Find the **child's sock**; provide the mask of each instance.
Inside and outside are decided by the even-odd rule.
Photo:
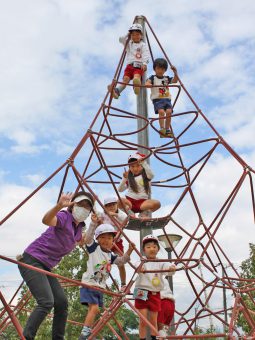
[[[151,340],[156,340],[156,336],[151,335]]]
[[[126,86],[124,85],[120,85],[114,89],[116,90],[120,93],[119,94],[124,90]]]
[[[159,132],[160,134],[160,138],[164,138],[165,136],[166,130],[164,128],[160,128]]]

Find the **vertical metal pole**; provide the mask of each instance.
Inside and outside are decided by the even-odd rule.
[[[204,279],[201,263],[199,263],[198,268],[200,272],[201,278],[203,283],[203,287],[205,287]],[[210,313],[209,317],[210,327],[211,332],[213,332],[214,326],[212,316]],[[205,306],[209,309],[210,309],[209,302],[207,301],[208,299],[207,291],[205,288],[204,291],[205,301],[207,302]]]
[[[226,333],[228,332],[228,328],[226,324],[228,324],[227,308],[227,304],[226,293],[225,283],[223,281],[223,301],[224,315],[224,319],[226,323],[223,328],[224,328],[224,332]],[[222,277],[226,276],[224,272],[224,268],[222,266]]]
[[[175,323],[174,314],[170,324],[170,335],[174,335],[175,334],[175,330],[174,323]],[[174,293],[173,286],[173,276],[169,275],[167,277],[171,291],[173,292],[171,293]],[[168,255],[168,259],[171,260],[172,258],[171,252],[172,252],[170,248],[167,249]]]
[[[141,88],[140,93],[137,97],[137,114],[146,118],[147,120],[148,116],[148,112],[147,93],[146,88]],[[147,128],[139,132],[138,131],[137,144],[147,147],[149,146],[149,141],[148,128]],[[142,239],[147,235],[152,233],[152,228],[141,228],[140,231],[140,249],[141,253],[143,253],[142,246]],[[146,43],[145,25],[143,16],[137,16],[136,19],[136,23],[138,23],[142,25],[143,31],[143,39]],[[145,126],[145,121],[142,119],[137,119],[137,126],[138,130]],[[138,147],[138,152],[140,152],[147,155],[148,153],[147,149],[146,149],[142,147]],[[144,72],[144,74],[142,78],[142,85],[146,85],[145,84],[147,73],[148,72]],[[150,335],[150,331],[148,327],[147,328],[147,332],[146,339],[148,340],[151,338]],[[147,159],[148,164],[149,163],[149,159]]]
[[[146,118],[147,120],[148,116],[148,109],[147,96],[147,92],[146,88],[141,88],[140,93],[137,97],[137,114]],[[148,128],[146,128],[138,133],[137,142],[137,144],[147,147],[149,147],[149,139]],[[136,23],[138,23],[142,25],[143,31],[143,39],[145,43],[146,41],[145,26],[144,20],[144,16],[137,16],[136,19]],[[140,241],[147,235],[152,233],[152,228],[141,228],[140,233]],[[137,119],[137,128],[140,129],[145,126],[145,121],[142,119]],[[138,147],[138,152],[140,152],[144,154],[148,154],[148,150],[142,147]],[[146,80],[147,72],[145,72],[142,78],[142,85],[144,85]],[[147,159],[148,164],[149,163],[149,159]],[[142,251],[142,246],[141,248],[141,253]]]
[[[194,324],[195,334],[197,334],[198,329],[197,324],[197,320],[196,316],[198,308],[196,307],[194,308],[195,312],[195,323]]]
[[[173,277],[170,275],[167,276],[170,288],[173,294]],[[167,250],[168,254],[168,259],[171,260],[172,258],[171,252],[173,252],[169,249]]]

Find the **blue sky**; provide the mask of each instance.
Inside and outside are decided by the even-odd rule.
[[[143,14],[149,21],[171,61],[177,68],[181,80],[198,105],[226,141],[253,167],[254,161],[254,138],[255,48],[254,25],[255,1],[219,0],[202,2],[198,0],[146,1],[47,1],[24,1],[2,2],[0,17],[2,52],[0,56],[0,155],[1,159],[0,182],[1,218],[67,159],[89,126],[105,95],[107,86],[111,82],[123,48],[118,41],[119,35],[124,35],[136,15]],[[58,176],[16,215],[1,227],[0,249],[4,255],[14,256],[45,229],[40,222],[43,214],[55,202],[62,177]],[[215,214],[242,171],[222,148],[209,165],[196,188],[198,199],[208,220]],[[244,186],[233,215],[221,232],[219,237],[228,254],[237,265],[248,256],[248,243],[254,241],[254,228],[248,186]],[[116,104],[129,111],[135,111],[135,96],[128,88]],[[193,140],[213,134],[200,119],[195,128],[190,131],[187,140]],[[0,285],[11,278],[16,282],[18,275],[12,266],[0,264]],[[179,196],[179,191],[164,191],[165,197],[160,214],[167,213]],[[177,104],[175,113],[194,108],[183,94]],[[192,162],[197,158],[197,149],[190,148],[184,155],[185,161]],[[193,219],[192,208],[186,201],[187,214],[180,217],[184,224]],[[167,178],[165,167],[157,168],[157,161],[151,160],[157,169],[156,180]],[[151,145],[159,145],[158,136],[151,131]],[[184,123],[177,118],[173,123],[177,131]],[[99,194],[103,197],[109,193],[109,188],[102,188]],[[155,56],[162,56],[152,39]],[[119,122],[113,122],[116,131],[120,128]],[[160,191],[155,188],[155,196],[161,196]],[[131,126],[125,124],[120,127],[128,130]],[[153,118],[151,103],[148,111]],[[72,190],[72,180],[67,190]],[[184,282],[179,278],[180,288]],[[12,293],[6,288],[6,294]],[[240,251],[234,251],[238,246]]]

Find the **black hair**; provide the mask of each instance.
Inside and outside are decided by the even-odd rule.
[[[72,203],[75,199],[76,198],[80,196],[86,196],[88,197],[88,201],[91,206],[91,211],[94,205],[95,201],[95,200],[92,194],[88,192],[82,191],[75,193],[72,198],[71,201]],[[71,207],[69,208],[67,209],[71,211],[72,211],[72,207]]]
[[[167,60],[163,58],[158,58],[154,60],[153,64],[153,68],[155,71],[156,66],[160,67],[165,69],[165,71],[167,70],[168,66]]]
[[[160,249],[159,243],[155,240],[151,239],[148,239],[144,241],[142,245],[142,246],[144,250],[144,246],[148,243],[151,242],[158,246],[158,249]]]
[[[138,193],[138,189],[137,184],[135,180],[134,176],[130,170],[128,173],[128,183],[131,189],[136,193]],[[145,191],[149,196],[150,193],[150,181],[147,176],[145,169],[143,167],[141,174],[143,178],[144,187]],[[138,160],[134,158],[130,158],[128,161],[128,163],[132,163],[137,161]]]

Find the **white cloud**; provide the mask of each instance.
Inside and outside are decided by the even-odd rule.
[[[34,186],[41,184],[43,182],[44,178],[41,174],[28,174],[23,177],[23,178],[28,181],[28,183]]]

